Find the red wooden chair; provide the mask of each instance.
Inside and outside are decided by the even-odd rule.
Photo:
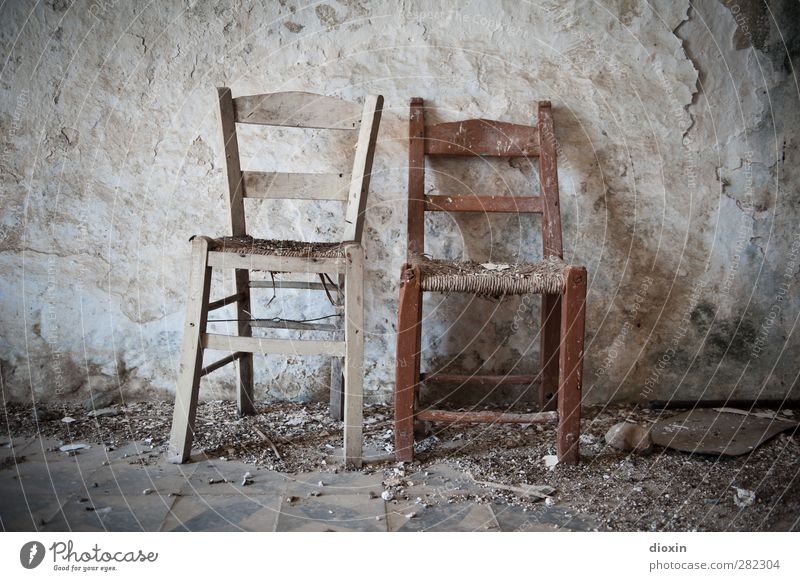
[[[396,456],[399,461],[412,461],[414,453],[414,420],[519,423],[557,423],[557,452],[560,462],[577,463],[579,458],[580,410],[584,333],[584,311],[587,275],[584,267],[564,264],[563,257],[555,143],[551,107],[548,101],[538,102],[538,124],[533,127],[480,119],[425,126],[423,99],[413,98],[410,107],[408,203],[408,258],[402,268],[396,362],[395,421]],[[422,292],[457,292],[496,296],[533,293],[542,293],[542,332],[540,370],[538,376],[427,375],[420,372]],[[435,260],[424,256],[424,217],[426,211],[542,213],[543,261],[515,265],[504,271],[490,270],[476,263]],[[459,196],[425,195],[425,156],[470,156],[539,157],[540,196]],[[510,413],[487,411],[454,411],[419,408],[418,391],[422,382],[433,381],[485,387],[503,384],[529,384],[538,379],[540,383],[539,395],[540,411],[533,413]]]

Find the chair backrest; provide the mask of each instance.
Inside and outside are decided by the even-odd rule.
[[[218,94],[222,135],[226,160],[225,166],[229,193],[229,204],[232,236],[246,235],[244,198],[256,198],[346,201],[345,224],[342,242],[361,241],[375,145],[382,111],[383,97],[379,95],[368,95],[362,105],[332,97],[302,92],[282,92],[233,98],[229,88],[218,88]],[[241,170],[236,123],[358,132],[352,171],[339,173],[292,173],[245,171]]]
[[[423,98],[412,98],[410,106],[408,202],[408,258],[424,253],[424,211],[538,213],[542,215],[543,257],[563,257],[556,157],[556,147],[550,101],[538,101],[538,122],[536,126],[527,126],[482,119],[425,125]],[[486,156],[539,158],[540,196],[528,196],[425,195],[425,156]]]

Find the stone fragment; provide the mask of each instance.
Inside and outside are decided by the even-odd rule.
[[[112,511],[112,507],[100,507],[100,508],[93,506],[87,506],[86,509],[88,511],[98,513],[96,514],[103,515],[108,514]]]
[[[756,497],[755,492],[742,488],[734,487],[734,502],[737,507],[741,508],[745,508],[751,506],[755,503]]]
[[[61,452],[72,453],[85,449],[89,449],[91,447],[89,444],[81,443],[75,444],[62,445],[59,449]]]
[[[546,467],[550,470],[554,470],[559,462],[557,455],[545,455],[542,459]]]
[[[87,398],[84,403],[84,408],[89,411],[106,408],[117,402],[119,394],[118,390],[110,390],[108,391],[96,391]]]
[[[606,443],[612,447],[621,451],[632,452],[639,454],[647,454],[651,452],[653,447],[652,439],[647,428],[631,422],[620,422],[609,429],[605,436]]]
[[[88,417],[100,418],[107,417],[114,417],[119,415],[121,413],[115,408],[107,407],[90,411],[87,414]]]

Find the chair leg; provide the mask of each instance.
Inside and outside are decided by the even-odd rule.
[[[329,414],[332,419],[338,421],[342,421],[344,417],[344,386],[343,361],[341,357],[333,357],[331,361],[331,374],[330,397]]]
[[[413,462],[415,389],[419,381],[418,359],[420,350],[422,297],[419,281],[419,270],[404,264],[401,274],[401,282],[398,319],[398,334],[396,354],[395,419],[395,452],[397,461]]]
[[[556,395],[558,390],[559,376],[559,355],[561,312],[561,296],[557,294],[543,294],[541,300],[541,336],[540,359],[540,370],[539,407],[540,411],[555,411],[557,402]]]
[[[333,357],[331,361],[330,409],[329,414],[333,420],[340,421],[344,420],[344,390],[343,359],[340,357]],[[339,275],[337,283],[340,290],[345,288],[344,275]],[[337,332],[337,340],[341,340],[341,333]]]
[[[582,267],[568,267],[562,303],[561,332],[562,341],[560,350],[558,404],[559,422],[557,438],[557,453],[560,463],[575,464],[579,461],[580,416],[585,323],[586,269]]]
[[[346,467],[357,468],[362,467],[363,400],[364,319],[363,282],[363,249],[359,246],[352,246],[346,251],[345,316],[345,340],[346,344],[344,386],[344,454]]]
[[[168,463],[185,463],[189,458],[191,449],[203,356],[202,337],[206,327],[211,279],[211,269],[208,265],[208,238],[197,237],[193,239],[188,302],[176,392],[176,396],[170,440],[167,455]]]
[[[255,407],[253,399],[253,353],[247,353],[238,360],[239,379],[237,393],[237,408],[239,416],[251,415],[255,413]],[[235,274],[236,292],[241,293],[243,297],[237,303],[236,311],[238,322],[238,336],[252,336],[252,331],[249,321],[251,316],[249,284],[249,271],[245,269],[237,269]]]

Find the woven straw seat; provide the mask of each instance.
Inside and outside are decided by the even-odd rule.
[[[258,239],[250,236],[227,236],[214,239],[210,250],[236,253],[308,258],[339,258],[344,256],[347,245],[340,242],[306,242],[302,241]]]
[[[397,331],[395,397],[394,448],[397,461],[413,462],[416,422],[521,423],[557,423],[556,453],[559,463],[574,464],[579,460],[581,398],[585,325],[586,268],[564,263],[559,202],[556,142],[550,101],[537,102],[538,123],[532,126],[482,119],[426,124],[424,99],[412,98],[409,111],[408,218],[407,262],[401,267]],[[488,297],[540,294],[541,325],[537,328],[528,321],[527,326],[539,336],[539,368],[536,375],[423,373],[424,360],[438,361],[423,345],[423,321],[440,314],[461,316],[447,309],[424,315],[424,292],[452,293],[456,292]],[[425,256],[426,212],[470,213],[541,214],[542,261],[527,263],[501,264],[432,259]],[[426,170],[426,159],[438,156],[462,156],[484,164],[484,157],[508,158],[513,157],[538,158],[539,195],[427,195],[436,189],[426,185]],[[499,411],[456,411],[423,405],[423,398],[431,383],[478,388],[483,395],[502,385],[539,386],[539,412],[522,414]],[[483,336],[485,327],[479,327],[471,334],[455,338],[474,346],[483,342],[490,346],[494,343]],[[526,349],[526,354],[513,361],[515,369],[534,350]],[[432,231],[439,237],[451,230],[443,228]],[[465,356],[454,350],[447,358]],[[470,310],[489,306],[476,303]]]
[[[481,264],[470,261],[437,260],[424,257],[417,257],[412,260],[412,264],[420,269],[420,283],[422,290],[430,292],[460,292],[491,296],[534,294],[556,294],[562,292],[565,282],[565,263],[557,257],[535,262],[518,264]]]

